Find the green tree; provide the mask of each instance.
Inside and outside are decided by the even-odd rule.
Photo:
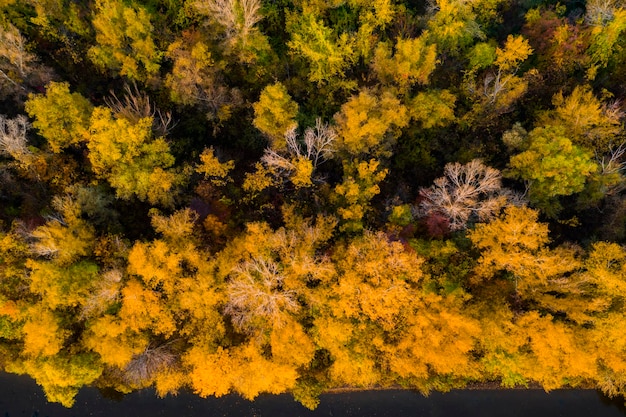
[[[291,39],[287,44],[294,55],[301,57],[309,64],[308,79],[319,84],[329,83],[336,79],[342,79],[345,75],[346,70],[356,62],[355,37],[347,33],[335,34],[332,29],[326,26],[312,13],[290,13],[287,18],[287,30],[291,35]]]
[[[508,176],[525,180],[529,187],[529,197],[531,202],[551,215],[555,215],[558,211],[560,206],[556,197],[570,195],[582,191],[589,176],[598,170],[598,166],[592,159],[590,154],[572,143],[563,127],[536,128],[529,133],[527,147],[525,151],[511,157]]]

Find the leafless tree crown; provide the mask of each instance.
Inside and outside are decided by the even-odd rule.
[[[144,352],[134,356],[124,370],[124,377],[130,384],[141,385],[150,381],[157,373],[172,367],[176,364],[177,358],[176,354],[171,349],[169,344],[165,344],[157,347],[147,347]]]
[[[194,3],[197,10],[201,13],[206,15],[213,16],[216,21],[225,28],[227,38],[232,39],[239,38],[245,42],[253,28],[262,18],[260,12],[261,0],[199,0]]]
[[[0,115],[0,154],[6,154],[23,163],[28,157],[32,155],[31,151],[27,148],[27,132],[30,127],[30,125],[26,117],[22,115],[18,115],[15,119],[9,119],[4,115]]]
[[[297,126],[295,126],[286,133],[285,137],[287,145],[287,149],[286,156],[271,148],[267,148],[261,160],[267,167],[271,168],[280,175],[289,176],[296,168],[292,161],[293,158],[301,158],[310,160],[314,170],[325,161],[333,157],[335,150],[335,143],[337,135],[333,127],[317,118],[315,127],[310,127],[306,129],[301,143],[297,134]]]
[[[253,258],[252,260],[244,262],[235,269],[233,279],[228,286],[228,301],[224,312],[230,315],[234,324],[241,329],[250,330],[254,327],[253,321],[259,318],[266,319],[276,326],[280,326],[284,322],[283,315],[288,312],[295,312],[298,308],[295,291],[283,290],[283,278],[275,262],[262,259]]]
[[[123,99],[118,98],[116,94],[112,91],[110,97],[105,99],[106,104],[111,108],[116,115],[123,117],[132,122],[135,123],[144,118],[152,118],[153,122],[153,132],[159,136],[165,136],[174,126],[171,112],[163,112],[155,107],[151,102],[147,94],[140,92],[136,85],[131,88],[127,83],[125,86],[125,93]]]
[[[501,175],[499,171],[485,165],[480,160],[476,159],[466,164],[455,163],[447,164],[444,169],[444,176],[435,180],[432,187],[420,189],[421,200],[419,207],[419,214],[426,216],[432,213],[437,213],[446,217],[450,222],[450,230],[459,230],[465,228],[469,220],[474,217],[481,221],[487,220],[495,216],[510,199],[510,192],[502,188],[501,181]]]

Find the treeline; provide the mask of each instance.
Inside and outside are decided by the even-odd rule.
[[[122,392],[153,386],[163,396],[188,387],[203,397],[236,392],[249,399],[263,392],[289,392],[307,407],[315,408],[319,394],[335,387],[405,386],[426,392],[494,381],[507,388],[539,382],[546,390],[564,387],[596,387],[613,396],[626,392],[626,247],[626,204],[624,112],[626,77],[626,11],[621,0],[542,2],[535,0],[434,0],[430,2],[298,0],[0,0],[0,365],[4,371],[32,375],[51,399],[70,407],[78,390],[86,384]]]

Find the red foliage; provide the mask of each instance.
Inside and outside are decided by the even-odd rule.
[[[425,218],[425,225],[428,233],[431,237],[438,238],[442,238],[447,235],[450,231],[450,223],[448,218],[442,214],[434,211],[428,214]]]

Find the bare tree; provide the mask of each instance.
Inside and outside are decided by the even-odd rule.
[[[621,0],[588,0],[586,4],[585,22],[590,25],[595,26],[604,26],[609,22],[613,20],[615,11],[625,6]]]
[[[267,148],[261,160],[263,163],[280,177],[288,177],[296,171],[296,166],[292,161],[295,159],[308,159],[311,163],[314,170],[325,161],[330,159],[334,156],[335,149],[334,145],[337,138],[335,130],[328,123],[323,123],[321,119],[317,117],[315,128],[310,127],[305,130],[302,143],[297,136],[297,126],[295,126],[286,133],[285,137],[287,145],[285,153],[280,153],[273,149]]]
[[[147,94],[139,91],[138,87],[134,83],[132,89],[127,83],[124,88],[125,92],[123,99],[118,98],[116,94],[111,91],[111,97],[105,99],[106,104],[112,109],[115,114],[135,123],[144,118],[152,118],[153,122],[153,132],[159,136],[164,136],[168,134],[174,126],[171,112],[163,112],[152,104]]]
[[[32,158],[32,153],[27,146],[27,133],[30,127],[30,124],[25,116],[19,115],[13,119],[9,119],[4,115],[0,115],[0,154],[6,154],[18,161],[24,163],[28,163]]]
[[[269,321],[275,326],[281,326],[284,320],[282,316],[286,313],[298,311],[295,291],[287,291],[283,289],[283,278],[276,263],[262,259],[254,259],[241,263],[234,271],[234,276],[227,289],[228,299],[225,309],[225,313],[231,316],[233,323],[241,329],[250,331],[255,328],[254,321],[260,318]]]
[[[122,272],[117,269],[113,269],[104,273],[93,289],[90,295],[82,306],[81,311],[81,315],[82,319],[96,316],[103,313],[114,302],[118,299],[120,294],[119,290],[122,277]]]
[[[124,379],[130,383],[136,385],[141,385],[151,380],[157,373],[174,366],[177,361],[177,355],[172,351],[171,342],[163,345],[155,347],[148,347],[141,353],[134,356],[124,370]]]
[[[476,159],[464,165],[457,163],[447,164],[444,169],[444,176],[435,180],[434,185],[428,188],[422,188],[419,193],[422,198],[417,212],[422,216],[427,216],[434,213],[442,215],[448,219],[450,230],[459,230],[465,228],[469,219],[474,218],[483,221],[490,219],[497,215],[501,208],[513,199],[512,193],[508,190],[502,188],[501,181],[501,175],[499,171],[485,165],[480,160]]]
[[[244,44],[256,24],[262,19],[260,12],[261,0],[198,0],[193,3],[198,12],[208,16],[212,16],[216,22],[225,27],[226,37],[229,40],[241,39]]]
[[[28,51],[26,39],[22,36],[18,29],[12,25],[7,23],[2,23],[0,26],[0,84],[5,92],[19,96],[24,96],[28,91],[27,87],[31,86],[44,85],[52,79],[52,70],[40,64],[36,56]]]

